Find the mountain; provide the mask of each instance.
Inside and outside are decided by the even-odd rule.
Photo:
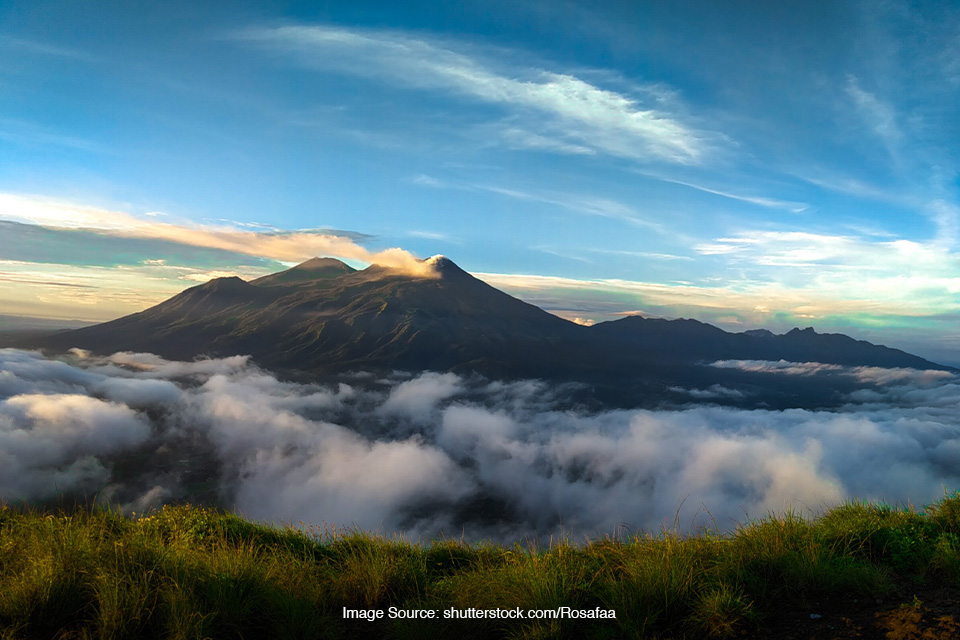
[[[315,258],[287,270],[248,282],[236,277],[215,279],[191,288],[147,310],[106,323],[54,334],[20,345],[60,351],[78,347],[105,354],[120,351],[148,351],[174,360],[247,354],[259,365],[276,370],[326,375],[362,370],[432,370],[477,373],[496,378],[534,377],[587,384],[587,394],[601,402],[635,406],[673,397],[680,400],[685,389],[703,389],[718,385],[746,390],[728,394],[726,402],[737,403],[738,396],[777,406],[815,406],[844,391],[844,380],[804,379],[710,366],[716,360],[781,360],[852,365],[947,369],[910,354],[835,334],[819,334],[808,328],[778,335],[762,330],[734,334],[692,319],[666,320],[633,316],[588,327],[571,323],[515,298],[471,276],[446,257],[437,256],[426,261],[433,273],[413,275],[377,265],[359,271],[333,258]]]
[[[191,359],[200,354],[214,356],[249,354],[262,366],[326,373],[369,368],[475,371],[504,376],[540,374],[565,343],[577,342],[582,328],[501,292],[468,274],[446,257],[432,259],[436,277],[416,277],[375,265],[359,272],[336,259],[314,259],[291,269],[246,283],[237,277],[215,279],[186,291],[145,311],[102,324],[49,337],[42,346],[61,351],[75,346],[104,353],[122,350],[149,351],[168,358]]]
[[[856,340],[843,334],[818,334],[811,328],[801,329],[795,328],[783,335],[777,335],[767,330],[753,330],[740,333],[729,333],[714,326],[691,319],[665,320],[630,316],[619,320],[595,325],[595,331],[624,346],[642,352],[648,357],[693,361],[738,360],[785,360],[793,362],[817,362],[850,366],[901,367],[922,369],[945,368],[903,351]]]

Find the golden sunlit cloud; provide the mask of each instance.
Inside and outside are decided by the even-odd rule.
[[[109,236],[170,241],[186,245],[224,250],[286,262],[301,262],[315,256],[332,256],[380,265],[420,277],[431,277],[435,275],[433,265],[419,260],[412,254],[399,248],[392,248],[377,252],[373,252],[357,244],[349,238],[306,230],[284,233],[253,231],[222,226],[217,227],[183,223],[178,224],[141,219],[125,212],[112,211],[45,198],[0,193],[0,211],[5,219],[29,223],[49,228],[93,230]]]

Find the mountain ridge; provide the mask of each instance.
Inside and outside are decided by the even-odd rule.
[[[809,327],[777,335],[763,329],[734,334],[695,319],[670,320],[632,316],[587,327],[565,320],[497,289],[469,274],[444,255],[424,260],[436,273],[416,276],[376,264],[360,271],[332,258],[315,258],[281,272],[247,282],[237,277],[218,278],[190,288],[149,309],[105,323],[54,334],[25,345],[63,352],[75,346],[101,355],[118,351],[148,351],[170,359],[190,360],[200,356],[250,355],[257,364],[274,370],[329,375],[358,370],[437,370],[507,379],[534,378],[584,384],[625,402],[669,396],[668,389],[698,388],[722,382],[778,388],[779,395],[794,396],[803,385],[760,382],[747,373],[704,366],[719,360],[782,360],[844,365],[953,370],[908,353],[837,334],[819,334]]]

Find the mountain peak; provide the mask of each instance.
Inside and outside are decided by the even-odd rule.
[[[469,275],[449,258],[441,254],[437,254],[423,261],[426,264],[432,267],[436,273],[442,277],[446,277],[464,275]]]
[[[314,257],[287,270],[262,277],[252,281],[251,284],[262,286],[287,285],[337,277],[357,271],[338,259],[327,257]]]
[[[328,257],[313,257],[291,268],[297,270],[312,270],[334,268],[344,270],[354,270],[339,259]]]
[[[214,278],[200,285],[200,289],[211,291],[245,291],[249,288],[249,284],[245,281],[237,276],[230,276],[226,277]]]

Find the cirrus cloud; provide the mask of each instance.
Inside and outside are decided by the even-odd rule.
[[[599,153],[640,161],[656,160],[682,164],[699,164],[722,136],[697,129],[662,107],[662,92],[655,86],[636,88],[632,95],[602,88],[570,73],[559,73],[531,67],[500,69],[483,57],[456,50],[452,44],[395,31],[351,29],[324,25],[291,25],[271,28],[253,28],[234,34],[235,39],[287,56],[308,67],[375,79],[401,88],[452,92],[459,97],[507,109],[511,116],[522,119],[523,127],[511,122],[501,130],[501,138],[508,145],[577,155]]]

